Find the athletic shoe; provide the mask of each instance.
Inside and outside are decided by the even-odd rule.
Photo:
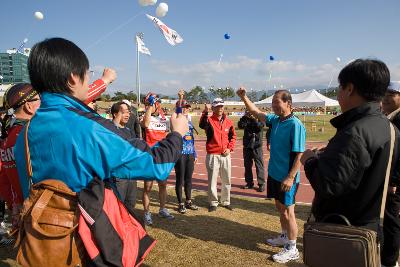
[[[225,206],[221,206],[231,211],[233,211],[233,207],[230,205],[223,205]]]
[[[298,249],[294,247],[290,249],[287,249],[288,246],[285,246],[280,252],[272,256],[272,259],[276,262],[281,263],[285,263],[290,261],[299,259],[299,253]]]
[[[274,247],[278,247],[283,246],[288,243],[289,239],[288,241],[287,235],[282,233],[278,237],[266,240],[266,243]]]
[[[182,214],[185,214],[187,210],[186,209],[184,203],[180,203],[178,207],[178,212]]]
[[[259,192],[264,192],[265,190],[265,184],[261,184],[261,186],[260,184],[257,190]]]
[[[185,203],[185,207],[188,209],[193,210],[197,210],[199,209],[197,205],[196,207],[195,203],[194,205],[192,201],[186,201]]]
[[[213,206],[211,204],[208,208],[208,212],[215,212],[217,210],[217,206]]]
[[[243,186],[242,185],[241,189],[253,189],[254,186],[250,184],[247,184]]]
[[[159,215],[160,217],[165,218],[169,220],[173,220],[174,218],[174,216],[170,214],[167,208],[162,208],[161,210],[160,208]]]
[[[7,223],[6,224],[3,220],[0,224],[0,234],[6,234],[10,232],[11,230],[11,224]]]
[[[152,217],[151,213],[149,212],[145,212],[144,215],[144,221],[145,225],[151,226],[153,224]]]

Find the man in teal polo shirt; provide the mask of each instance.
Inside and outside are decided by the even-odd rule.
[[[298,230],[294,211],[295,203],[295,196],[299,185],[300,177],[300,159],[305,149],[305,143],[306,131],[304,126],[298,118],[293,115],[292,110],[292,99],[288,90],[279,90],[275,92],[272,102],[272,109],[275,114],[267,114],[259,110],[249,99],[246,95],[246,90],[242,87],[236,92],[245,104],[247,109],[261,121],[271,125],[270,144],[270,158],[268,166],[267,197],[274,198],[276,207],[280,214],[280,220],[282,232],[277,238],[267,239],[267,243],[273,246],[284,246],[282,251],[272,256],[273,260],[280,263],[284,263],[299,258],[299,253],[296,247],[296,242]]]

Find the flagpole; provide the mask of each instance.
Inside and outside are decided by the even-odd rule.
[[[139,49],[137,39],[136,40],[136,51],[137,59],[136,77],[136,81],[137,99],[138,107],[139,107],[141,102],[140,101],[140,69],[139,71],[140,66],[139,53]],[[143,33],[139,33],[135,36],[139,37],[138,36]]]

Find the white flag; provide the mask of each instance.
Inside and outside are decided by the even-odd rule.
[[[145,45],[142,39],[138,36],[136,36],[136,40],[138,48],[138,51],[144,54],[148,54],[147,55],[151,56],[151,54],[149,50]]]
[[[147,14],[146,15],[147,17],[154,22],[154,23],[160,30],[163,34],[167,41],[167,42],[173,46],[182,42],[183,42],[183,40],[181,36],[174,30],[170,28],[166,25],[160,20],[154,17]]]

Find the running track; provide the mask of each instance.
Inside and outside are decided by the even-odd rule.
[[[244,175],[244,167],[242,151],[243,148],[241,139],[236,141],[236,145],[234,151],[231,155],[232,159],[232,167],[231,194],[235,194],[244,196],[253,197],[266,198],[266,191],[262,192],[257,192],[256,189],[249,189],[245,190],[240,188],[245,184]],[[193,188],[198,190],[207,191],[208,180],[205,162],[206,153],[205,144],[205,140],[196,140],[195,144],[198,157],[198,162],[195,166],[194,172],[192,180]],[[303,167],[301,167],[300,174],[300,185],[296,197],[296,203],[311,204],[314,194],[313,190],[305,175]],[[263,148],[264,152],[265,174],[267,178],[267,167],[269,156],[269,154],[264,143]],[[175,173],[173,169],[168,180],[168,183],[171,187],[175,185]],[[311,142],[306,145],[309,148],[322,145],[325,143],[317,143]],[[253,179],[256,186],[257,182],[255,172],[255,167],[253,164]],[[218,185],[218,189],[220,189],[220,179]]]

